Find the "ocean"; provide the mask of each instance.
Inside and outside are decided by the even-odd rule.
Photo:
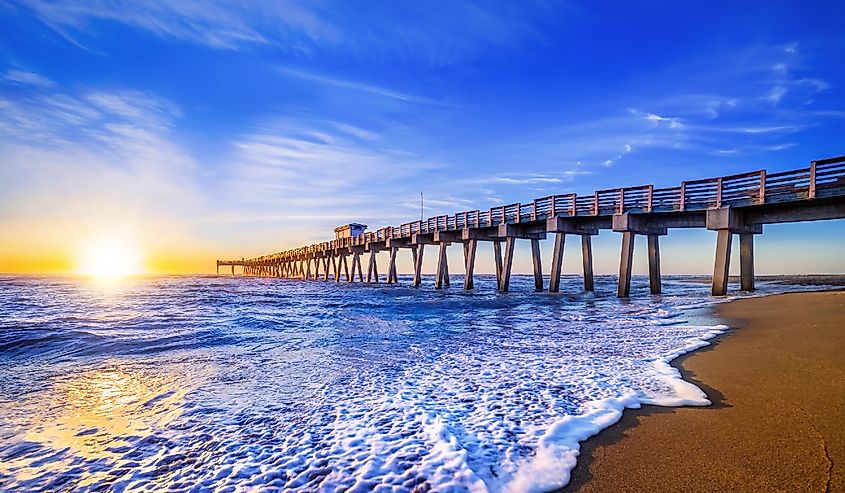
[[[674,357],[704,345],[726,329],[702,313],[714,301],[699,277],[666,277],[663,296],[649,296],[646,279],[635,277],[631,300],[615,298],[615,276],[596,276],[596,294],[582,293],[580,277],[563,277],[561,294],[533,293],[533,277],[514,275],[510,293],[496,293],[494,277],[478,276],[474,292],[464,292],[456,275],[451,288],[434,291],[430,277],[416,290],[404,276],[396,286],[217,276],[137,278],[112,283],[66,277],[0,277],[0,491],[38,491],[548,491],[567,483],[578,456],[578,443],[620,419],[622,410],[643,405],[708,405],[707,396],[668,364]],[[757,294],[803,289],[761,281]]]

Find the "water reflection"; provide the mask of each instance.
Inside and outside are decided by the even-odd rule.
[[[19,403],[17,428],[22,431],[21,442],[30,446],[4,455],[0,474],[14,476],[22,485],[34,481],[43,485],[44,476],[65,474],[83,462],[98,462],[104,466],[116,462],[139,441],[165,428],[183,412],[186,389],[179,389],[167,372],[154,375],[144,372],[114,365],[107,365],[97,369],[69,373],[57,377],[49,388]],[[76,487],[96,484],[104,480],[108,467],[88,469],[90,474],[74,482]]]

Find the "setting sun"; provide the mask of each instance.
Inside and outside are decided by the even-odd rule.
[[[141,256],[137,248],[125,241],[111,239],[113,240],[100,240],[86,247],[81,254],[79,264],[79,273],[85,275],[98,278],[117,278],[142,273]]]

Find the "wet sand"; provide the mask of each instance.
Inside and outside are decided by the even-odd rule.
[[[649,405],[638,410],[627,410],[620,422],[582,445],[582,455],[565,492],[648,492],[665,491],[806,492],[845,491],[845,291],[798,293],[735,301],[716,307],[716,314],[735,329],[717,339],[713,345],[677,359],[673,364],[683,370],[684,378],[699,385],[709,396],[714,405],[702,408],[662,408]]]

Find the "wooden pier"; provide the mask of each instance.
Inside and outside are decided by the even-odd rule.
[[[650,291],[655,295],[661,293],[661,278],[659,238],[674,228],[705,228],[716,232],[716,250],[712,283],[712,295],[726,295],[733,237],[739,235],[741,290],[754,290],[754,235],[761,234],[766,224],[845,218],[845,156],[811,161],[809,167],[774,173],[761,170],[729,176],[686,181],[675,187],[657,188],[651,185],[601,190],[591,195],[566,194],[543,197],[532,201],[435,217],[250,259],[217,261],[218,274],[221,266],[242,267],[244,275],[314,280],[379,283],[377,253],[389,252],[385,283],[397,283],[396,257],[401,249],[410,250],[414,268],[412,286],[420,287],[423,256],[427,244],[438,250],[435,289],[450,285],[446,248],[453,243],[462,243],[465,263],[464,289],[473,289],[473,273],[478,242],[489,242],[493,247],[498,289],[508,292],[516,240],[530,240],[536,291],[545,290],[539,241],[555,234],[548,292],[558,292],[566,237],[580,236],[583,265],[584,290],[594,290],[591,238],[601,230],[620,232],[622,240],[617,293],[619,297],[629,297],[635,234],[647,236]],[[366,282],[362,267],[362,257],[369,253]]]

